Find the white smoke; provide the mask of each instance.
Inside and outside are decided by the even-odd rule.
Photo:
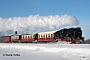
[[[67,14],[63,15],[59,15],[51,16],[53,15],[47,16],[43,16],[35,15],[31,15],[27,17],[16,17],[4,18],[0,17],[0,32],[12,31],[13,32],[17,30],[18,32],[22,32],[20,31],[25,32],[27,30],[35,30],[35,31],[39,29],[39,30],[44,29],[53,30],[58,29],[63,26],[69,26],[78,25],[79,23],[76,17],[67,15]]]

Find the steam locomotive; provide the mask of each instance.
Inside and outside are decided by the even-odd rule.
[[[64,28],[60,30],[56,31],[44,32],[37,33],[33,34],[25,34],[17,35],[17,31],[15,35],[7,36],[2,36],[2,42],[7,43],[39,43],[43,42],[44,43],[51,42],[55,43],[56,42],[65,42],[71,44],[83,44],[84,42],[84,37],[82,37],[82,32],[81,27],[76,27],[78,28]],[[1,40],[1,39],[0,38],[0,40]]]

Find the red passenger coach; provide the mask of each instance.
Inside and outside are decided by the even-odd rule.
[[[35,38],[34,35],[35,34],[24,34],[22,35],[21,36],[21,42],[33,42]]]
[[[17,42],[18,43],[20,39],[20,35],[12,35],[11,38],[11,42]]]
[[[11,40],[11,36],[4,36],[4,41],[5,43],[9,43]]]
[[[38,42],[53,42],[54,40],[54,32],[56,31],[49,31],[51,32],[46,32],[38,33]]]

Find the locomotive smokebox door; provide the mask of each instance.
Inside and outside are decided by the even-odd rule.
[[[15,36],[17,33],[17,31],[15,31]]]

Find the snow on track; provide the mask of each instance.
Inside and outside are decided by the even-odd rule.
[[[5,43],[7,44],[1,43],[0,44],[0,60],[90,60],[90,45],[88,44],[32,44],[26,43],[28,44],[21,44],[23,43],[19,44],[17,43],[13,44],[7,43],[9,44]],[[3,54],[17,54],[16,53],[21,55],[17,57],[14,56],[12,56],[6,57],[8,56],[3,56]]]

